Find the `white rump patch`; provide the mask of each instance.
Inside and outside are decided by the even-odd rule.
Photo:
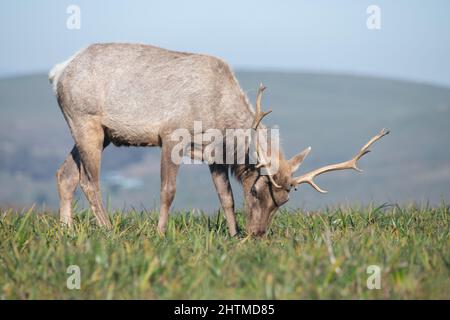
[[[57,93],[57,86],[59,79],[61,75],[65,69],[76,56],[83,52],[87,48],[83,48],[78,51],[68,59],[65,61],[61,63],[55,65],[50,71],[48,75],[48,77],[51,83],[52,83],[53,89],[55,96]]]

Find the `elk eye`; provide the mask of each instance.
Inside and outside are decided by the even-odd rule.
[[[255,186],[252,186],[251,190],[251,194],[255,197],[257,196],[257,192]]]

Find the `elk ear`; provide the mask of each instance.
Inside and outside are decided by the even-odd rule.
[[[311,147],[309,147],[304,150],[290,159],[289,158],[288,162],[291,168],[291,173],[294,173],[299,167],[303,161],[309,153],[311,151]]]

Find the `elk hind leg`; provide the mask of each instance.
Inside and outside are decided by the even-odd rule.
[[[97,122],[93,120],[86,120],[82,126],[80,132],[73,132],[79,152],[81,165],[80,172],[80,185],[86,197],[97,220],[98,225],[110,229],[112,226],[110,221],[103,206],[102,201],[99,178],[100,178],[101,155],[104,147],[109,143],[105,141],[105,136],[103,127]]]
[[[173,162],[171,158],[171,150],[172,144],[168,141],[162,144],[161,157],[161,176],[160,205],[160,212],[158,224],[158,231],[161,235],[165,233],[168,221],[170,208],[175,196],[176,190],[176,182],[179,165]]]
[[[80,160],[78,150],[75,145],[72,150],[57,171],[56,176],[57,180],[57,184],[60,201],[60,211],[59,209],[60,219],[61,223],[66,224],[64,225],[72,226],[73,221],[72,216],[72,202],[75,191],[80,179]]]

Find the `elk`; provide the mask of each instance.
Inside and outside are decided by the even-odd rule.
[[[77,53],[68,60],[53,67],[49,75],[59,106],[68,125],[75,144],[56,174],[60,203],[60,219],[63,224],[72,225],[72,202],[75,190],[79,183],[87,199],[99,225],[108,228],[112,226],[102,203],[99,179],[102,150],[112,143],[117,146],[159,146],[161,150],[161,167],[160,211],[157,229],[163,235],[168,222],[169,212],[176,190],[176,179],[179,165],[171,160],[171,151],[175,143],[169,136],[176,128],[186,128],[192,132],[194,120],[200,120],[206,128],[215,128],[223,132],[229,128],[251,128],[258,131],[264,127],[261,121],[269,112],[261,112],[261,100],[264,87],[259,87],[254,110],[230,68],[223,60],[207,55],[172,51],[149,45],[117,43],[92,44]],[[313,182],[315,177],[329,171],[351,169],[359,171],[356,161],[369,152],[368,147],[389,132],[384,129],[375,136],[350,160],[314,170],[298,177],[293,175],[310,151],[310,147],[289,159],[285,159],[282,150],[276,150],[277,172],[271,172],[272,162],[267,160],[256,141],[256,163],[227,164],[209,163],[209,168],[227,223],[230,235],[235,235],[238,231],[235,215],[234,201],[229,178],[231,171],[242,185],[244,194],[247,233],[259,236],[265,234],[272,217],[279,207],[288,201],[290,191],[301,184],[309,184],[319,192],[325,192]],[[252,152],[247,148],[247,157]]]

